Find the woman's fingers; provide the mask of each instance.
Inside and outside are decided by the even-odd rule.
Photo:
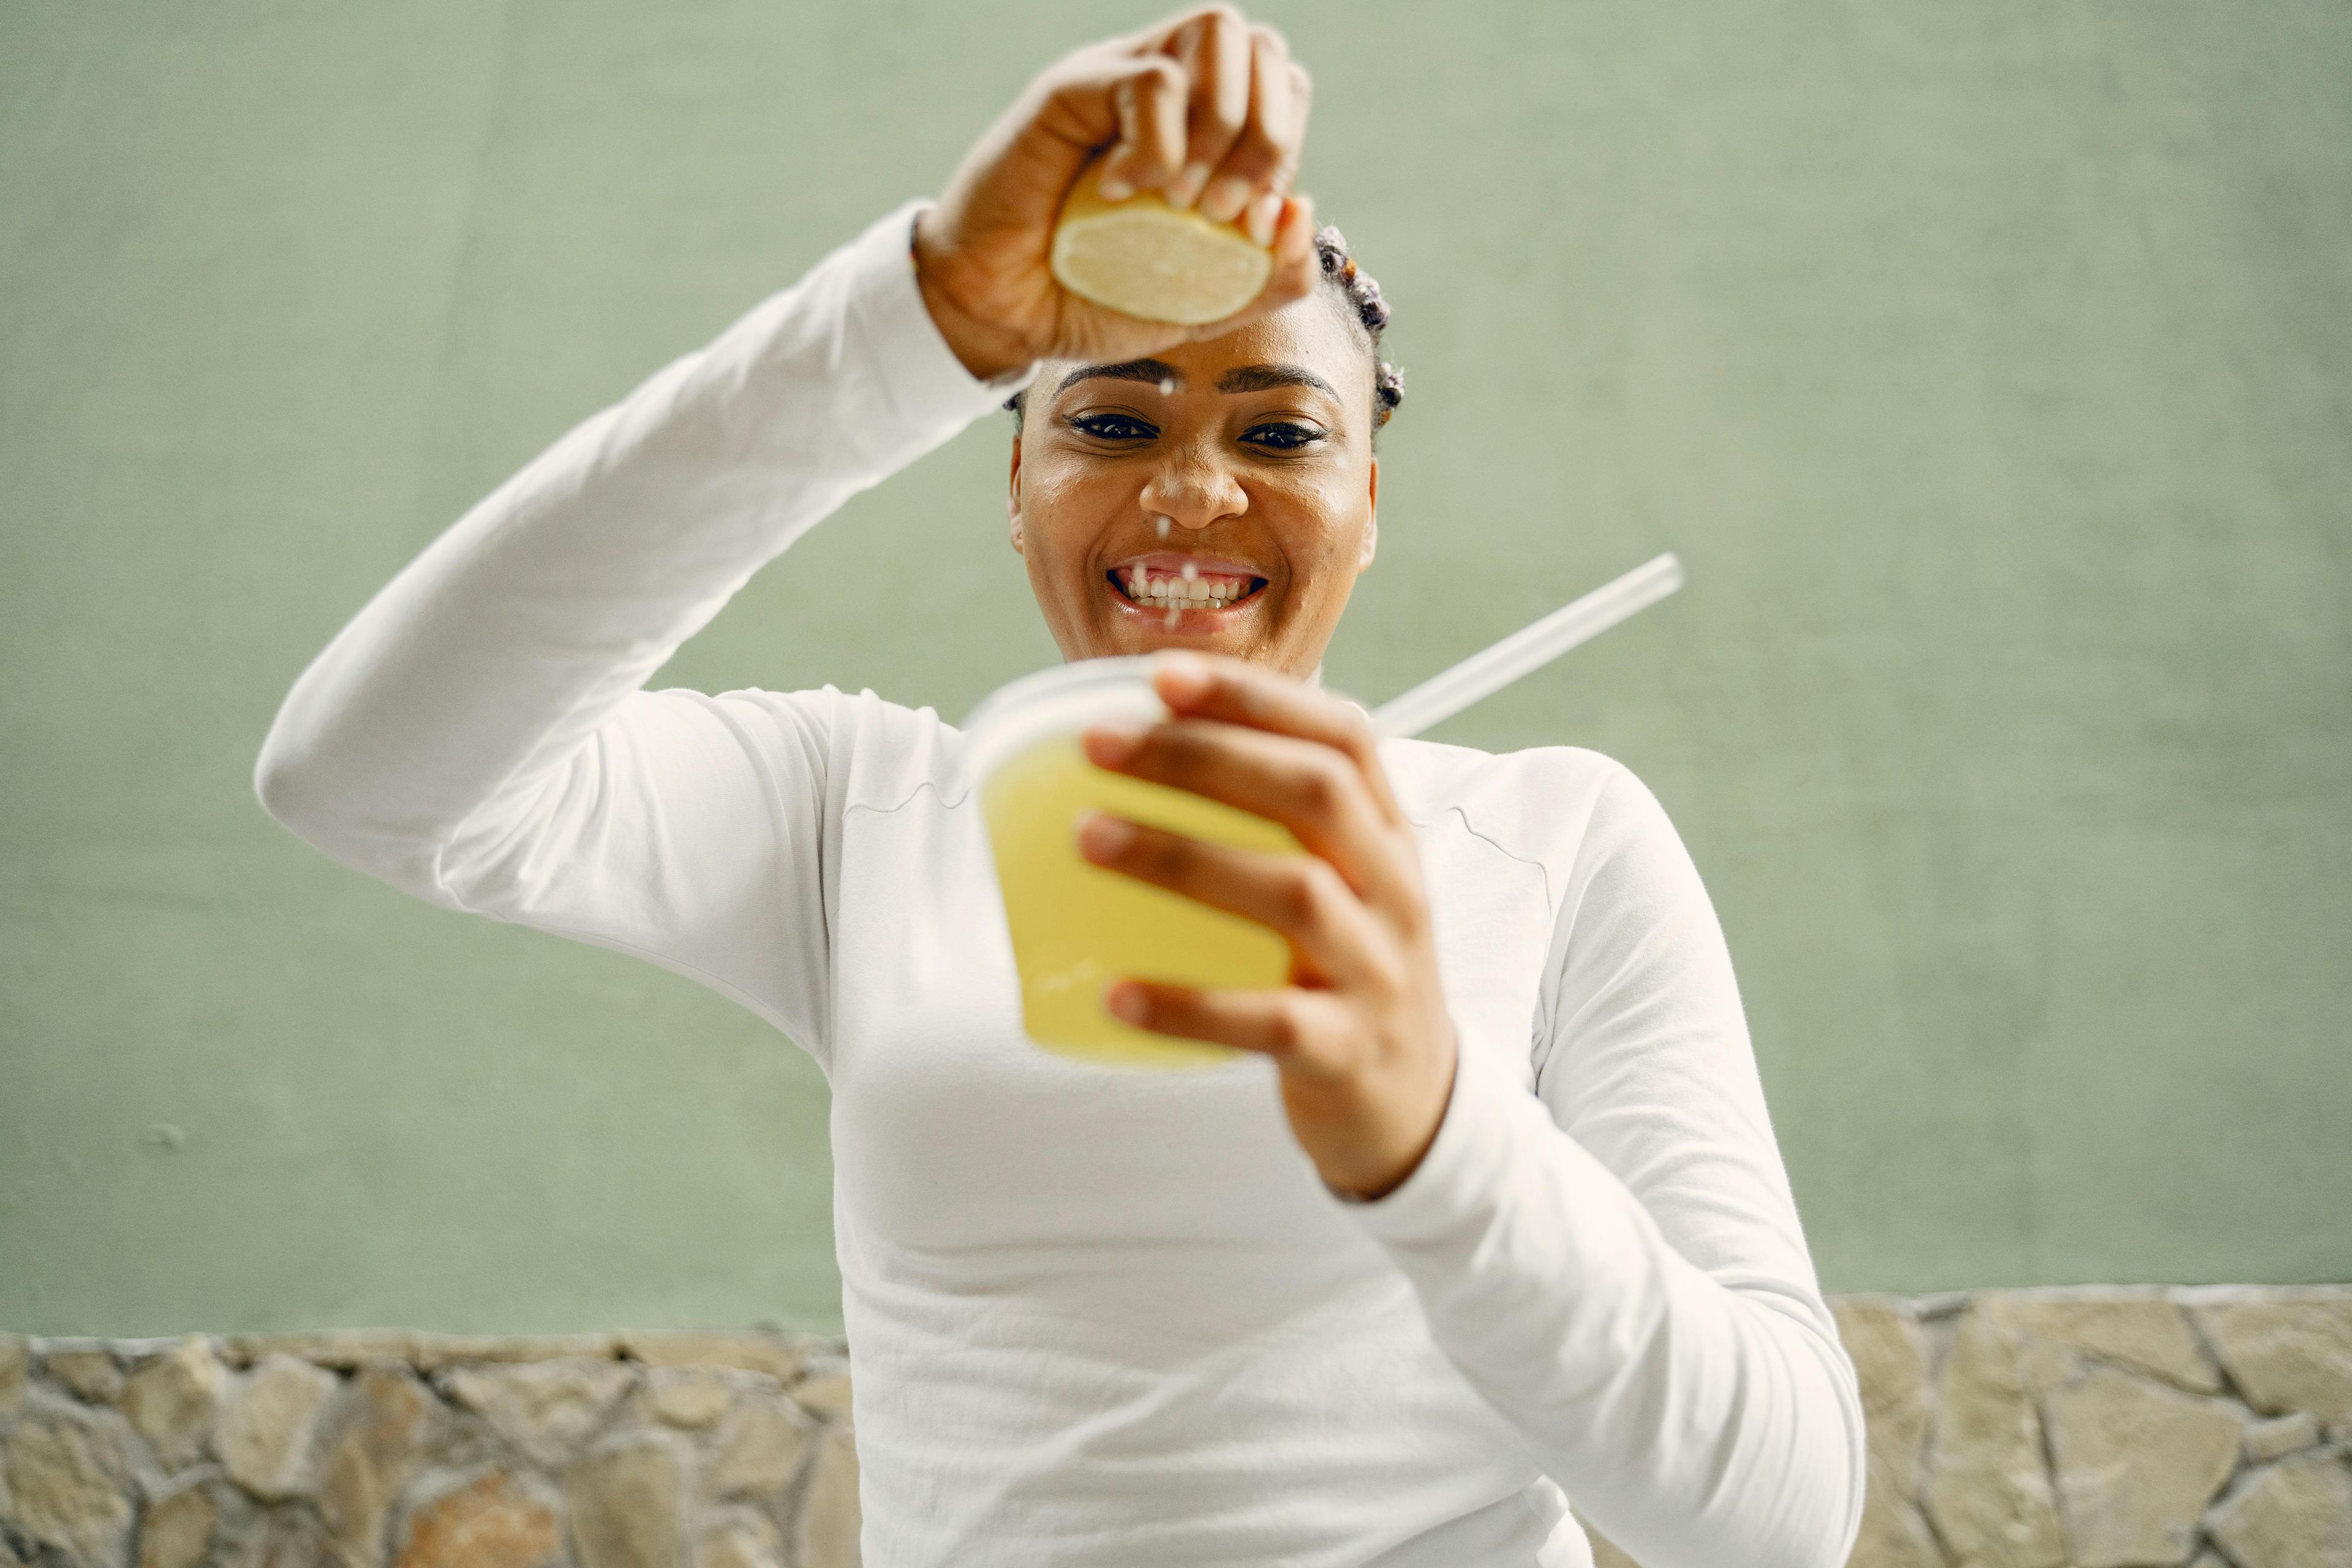
[[[1108,91],[1117,120],[1118,140],[1105,158],[1102,182],[1107,196],[1118,200],[1137,190],[1168,187],[1178,176],[1188,154],[1187,124],[1191,83],[1181,63],[1165,56],[1154,54],[1117,62]]]
[[[1089,813],[1079,824],[1076,841],[1083,855],[1093,863],[1265,926],[1286,937],[1304,967],[1327,983],[1393,988],[1398,979],[1383,957],[1387,946],[1370,913],[1328,863],[1309,856],[1272,854],[1214,844],[1101,813]]]
[[[1135,58],[1169,59],[1184,83],[1183,147],[1174,169],[1162,177],[1159,154],[1129,153],[1129,113],[1121,112],[1119,142],[1106,160],[1106,192],[1116,199],[1127,190],[1159,187],[1177,207],[1192,206],[1217,221],[1243,223],[1258,243],[1273,247],[1296,173],[1305,122],[1307,75],[1290,58],[1283,35],[1266,24],[1252,24],[1232,5],[1219,5],[1178,16],[1132,36],[1127,44]]]
[[[1249,121],[1252,107],[1252,38],[1247,24],[1236,9],[1222,6],[1204,11],[1181,29],[1172,47],[1192,79],[1188,127],[1189,138],[1184,169],[1167,193],[1169,201],[1179,207],[1198,205],[1207,216],[1218,216],[1203,199],[1214,176]]]
[[[1378,755],[1379,736],[1365,710],[1317,689],[1235,658],[1177,651],[1160,655],[1152,675],[1154,689],[1176,715],[1216,720],[1310,741],[1342,752],[1355,763],[1374,802],[1389,822],[1402,826],[1406,820],[1387,781]]]
[[[1314,1078],[1344,1074],[1355,1058],[1348,1008],[1330,994],[1291,988],[1261,991],[1202,989],[1130,979],[1112,984],[1104,1000],[1112,1014],[1135,1026],[1168,1035],[1221,1044],[1269,1056],[1287,1070]]]
[[[1314,855],[1329,861],[1359,894],[1388,908],[1410,890],[1399,867],[1393,835],[1353,761],[1327,744],[1214,721],[1179,720],[1143,727],[1097,726],[1083,736],[1083,750],[1099,766],[1199,795],[1279,823]]]
[[[1261,25],[1252,28],[1252,102],[1248,119],[1202,198],[1202,212],[1219,220],[1241,222],[1253,239],[1264,247],[1272,244],[1283,201],[1296,174],[1300,130],[1298,108],[1293,101],[1293,74],[1286,43],[1274,28]]]
[[[1282,132],[1273,140],[1276,164],[1273,175],[1265,182],[1264,193],[1251,201],[1244,216],[1244,226],[1255,240],[1270,247],[1275,242],[1288,195],[1296,179],[1311,100],[1311,81],[1303,66],[1288,58],[1286,47],[1271,29],[1262,29],[1273,41],[1261,44],[1257,79],[1279,84],[1269,90],[1269,100],[1279,99]]]

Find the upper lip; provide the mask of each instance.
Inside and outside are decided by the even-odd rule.
[[[1251,565],[1223,557],[1163,551],[1157,551],[1127,558],[1114,563],[1108,570],[1115,573],[1130,573],[1139,570],[1152,575],[1170,574],[1181,575],[1188,563],[1198,575],[1260,579],[1269,575]]]

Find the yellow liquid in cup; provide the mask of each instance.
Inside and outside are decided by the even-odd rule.
[[[1100,769],[1086,760],[1075,733],[1045,740],[1000,765],[981,786],[982,812],[991,837],[1020,981],[1026,1032],[1041,1046],[1071,1056],[1135,1066],[1183,1067],[1227,1063],[1245,1054],[1232,1047],[1154,1034],[1116,1019],[1103,1008],[1103,992],[1114,979],[1135,978],[1217,988],[1270,988],[1287,984],[1291,960],[1287,944],[1270,929],[1092,864],[1076,848],[1076,823],[1086,810],[1097,809],[1198,838],[1274,853],[1303,852],[1287,830],[1262,817],[1191,794]]]

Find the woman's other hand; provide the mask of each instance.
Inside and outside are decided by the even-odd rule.
[[[958,359],[982,381],[1048,356],[1114,361],[1142,357],[1176,343],[1210,338],[1309,293],[1317,279],[1311,201],[1290,195],[1307,113],[1309,81],[1274,27],[1251,24],[1230,5],[1187,12],[1135,34],[1082,47],[1048,68],[973,148],[939,201],[915,226],[916,271],[927,307]],[[1106,178],[1243,226],[1276,254],[1267,285],[1251,305],[1223,321],[1189,328],[1139,320],[1065,291],[1048,268],[1052,234],[1064,202],[1087,159],[1107,147]]]
[[[1292,984],[1273,991],[1205,990],[1131,980],[1116,982],[1106,1001],[1117,1015],[1142,1028],[1265,1053],[1276,1063],[1286,1115],[1299,1142],[1330,1188],[1359,1199],[1381,1196],[1412,1173],[1433,1139],[1450,1097],[1457,1043],[1444,1000],[1414,833],[1384,778],[1371,726],[1360,710],[1291,679],[1234,659],[1187,654],[1165,657],[1154,683],[1174,717],[1158,725],[1088,730],[1084,749],[1097,765],[1215,799],[1284,825],[1310,854],[1281,856],[1215,845],[1097,813],[1082,820],[1078,846],[1090,861],[1274,929],[1293,950]]]

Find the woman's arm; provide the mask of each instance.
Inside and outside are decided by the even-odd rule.
[[[807,1045],[819,1023],[823,921],[814,903],[828,707],[822,696],[643,691],[644,682],[760,568],[828,512],[994,408],[1023,373],[983,384],[964,369],[931,321],[913,274],[910,202],[616,404],[580,425],[459,519],[373,598],[300,675],[269,731],[255,767],[256,791],[272,816],[332,858],[425,900],[630,949],[754,999]]]
[[[1221,5],[1075,51],[1046,69],[979,142],[933,207],[911,203],[563,439],[465,515],[373,599],[300,676],[263,744],[254,785],[271,815],[335,858],[424,899],[638,952],[738,996],[820,1054],[825,965],[816,875],[835,694],[645,692],[642,684],[758,570],[818,519],[994,407],[1051,355],[1130,358],[1230,330],[1308,293],[1317,277],[1310,205],[1289,195],[1305,110],[1265,120],[1274,95],[1254,69],[1295,73],[1276,35]],[[1045,264],[1053,223],[1081,166],[1101,150],[1132,185],[1253,212],[1275,233],[1275,268],[1258,299],[1226,321],[1185,328],[1132,319],[1064,293]]]
[[[1444,1002],[1413,828],[1397,803],[1361,710],[1237,660],[1170,657],[1154,679],[1174,718],[1142,729],[1097,728],[1085,740],[1096,763],[1279,820],[1310,853],[1259,855],[1098,816],[1081,827],[1081,849],[1098,863],[1273,928],[1291,942],[1294,983],[1282,989],[1227,992],[1122,980],[1108,1004],[1136,1026],[1262,1052],[1273,1058],[1289,1125],[1322,1178],[1413,1284],[1436,1342],[1592,1521],[1649,1568],[1833,1568],[1852,1544],[1863,1500],[1864,1432],[1856,1381],[1820,1295],[1769,1125],[1722,934],[1695,868],[1653,795],[1620,766],[1587,798],[1546,803],[1588,818],[1571,864],[1561,867],[1533,1095],[1508,1069],[1526,1040],[1462,1040]]]
[[[1413,1282],[1438,1342],[1473,1384],[1528,1437],[1539,1461],[1599,1529],[1648,1568],[1833,1568],[1851,1548],[1863,1502],[1864,1437],[1856,1379],[1821,1295],[1769,1123],[1725,942],[1698,874],[1661,806],[1633,773],[1617,767],[1601,791],[1562,898],[1547,999],[1549,1041],[1531,1095],[1465,1049],[1446,1113],[1424,1158],[1402,1184],[1375,1202],[1349,1207]]]

